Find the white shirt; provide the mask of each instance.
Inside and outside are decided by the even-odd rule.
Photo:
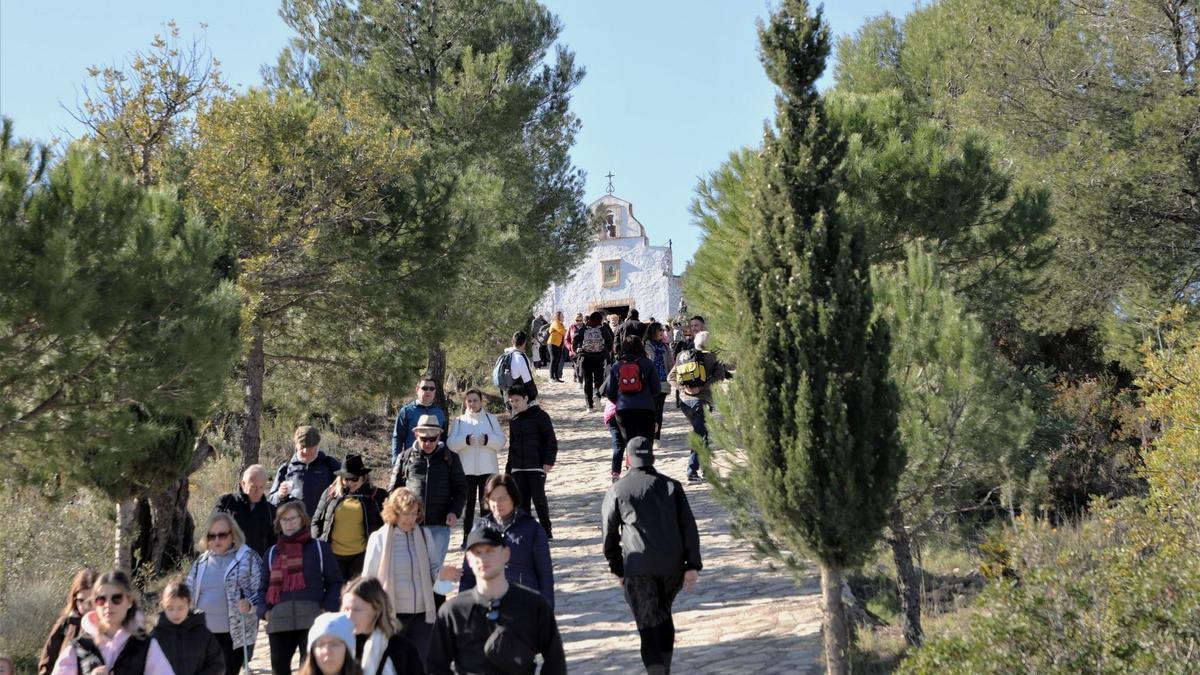
[[[514,382],[519,379],[527,383],[532,382],[533,378],[532,374],[530,370],[528,360],[524,352],[514,347],[509,347],[505,352],[513,352],[513,356],[510,361],[510,372]]]

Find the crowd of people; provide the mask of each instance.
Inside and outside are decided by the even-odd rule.
[[[39,675],[233,674],[250,665],[260,629],[266,633],[272,673],[285,674],[298,654],[302,673],[404,675],[410,673],[533,673],[539,661],[544,675],[566,672],[565,656],[554,613],[553,528],[545,484],[555,465],[559,447],[551,417],[539,404],[534,371],[541,366],[559,383],[569,361],[588,412],[603,401],[603,421],[612,441],[611,486],[604,497],[600,523],[604,555],[633,612],[647,673],[669,673],[674,639],[671,607],[678,590],[693,588],[702,567],[698,531],[681,483],[656,472],[653,453],[670,390],[696,433],[707,442],[706,417],[712,406],[711,386],[731,373],[707,347],[704,318],[692,316],[686,330],[652,320],[642,324],[635,309],[627,316],[578,313],[568,327],[559,311],[549,323],[540,315],[499,357],[492,377],[510,414],[507,425],[486,409],[482,390],[466,390],[461,414],[453,418],[436,402],[437,382],[424,376],[417,382],[413,399],[398,410],[392,433],[390,479],[386,488],[373,485],[365,457],[351,453],[342,462],[320,450],[320,430],[302,425],[293,434],[294,453],[272,475],[262,464],[247,467],[234,491],[219,497],[200,532],[198,557],[160,592],[158,624],[146,631],[146,615],[126,573],[83,570],[73,579],[66,604],[46,641],[38,667]],[[445,565],[453,529],[462,523],[462,565]],[[693,451],[688,463],[688,481],[701,481],[698,459]]]

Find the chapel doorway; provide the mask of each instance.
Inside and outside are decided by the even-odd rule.
[[[603,312],[606,318],[611,314],[615,314],[619,315],[622,322],[626,320],[630,309],[629,305],[616,305],[612,306],[600,307],[599,311]]]

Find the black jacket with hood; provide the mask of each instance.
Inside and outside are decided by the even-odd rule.
[[[190,613],[181,624],[173,624],[164,613],[159,614],[158,622],[151,635],[158,643],[176,675],[223,675],[225,671],[224,654],[215,636],[207,629],[203,613]]]

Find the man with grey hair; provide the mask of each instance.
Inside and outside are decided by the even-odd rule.
[[[263,465],[256,464],[246,467],[236,491],[219,496],[214,510],[226,513],[232,516],[245,535],[247,545],[262,557],[270,547],[276,543],[276,535],[274,525],[276,507],[266,499],[267,482],[269,477],[267,469]]]
[[[711,389],[713,384],[731,376],[725,365],[717,357],[715,353],[705,350],[710,336],[706,330],[693,335],[694,347],[683,351],[676,357],[675,363],[668,375],[668,380],[674,387],[680,402],[680,408],[691,424],[694,432],[707,444],[709,437],[705,418],[707,410],[711,411],[713,405]],[[692,449],[687,466],[687,477],[690,482],[701,482],[698,454]]]

